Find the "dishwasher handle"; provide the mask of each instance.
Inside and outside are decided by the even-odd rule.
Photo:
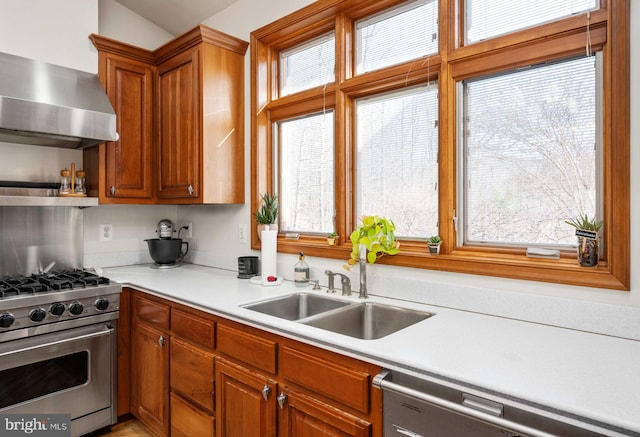
[[[504,418],[495,416],[495,411],[487,411],[470,408],[469,403],[461,404],[457,403],[420,391],[386,380],[386,378],[392,373],[388,370],[384,370],[375,377],[372,382],[374,386],[379,388],[397,393],[401,395],[408,396],[446,410],[484,422],[507,430],[521,433],[533,437],[553,437],[553,435],[540,430],[523,425]]]

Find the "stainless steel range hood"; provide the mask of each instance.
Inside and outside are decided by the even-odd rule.
[[[107,141],[115,141],[119,138],[116,129],[116,115],[97,75],[4,53],[0,53],[0,142],[5,142],[67,148],[83,148]]]

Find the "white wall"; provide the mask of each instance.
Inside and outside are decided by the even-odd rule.
[[[94,73],[97,73],[97,53],[88,38],[89,34],[98,32],[98,0],[0,0],[0,51]]]
[[[99,0],[99,34],[103,36],[111,38],[144,48],[152,50],[162,45],[175,37],[173,35],[155,24],[138,15],[114,0]]]
[[[626,292],[441,272],[375,265],[369,269],[370,289],[373,293],[485,313],[613,335],[640,339],[640,269],[631,269],[631,292]],[[248,243],[240,243],[238,239],[238,223],[249,225],[251,214],[249,204],[239,207],[178,207],[178,221],[194,221],[194,241],[190,258],[193,262],[230,269],[236,269],[238,256],[252,254]],[[308,0],[281,0],[277,2],[264,2],[256,0],[241,0],[203,23],[249,42],[250,32],[313,2]],[[637,146],[640,138],[640,124],[632,121],[640,119],[640,81],[631,83],[631,207],[631,223],[640,223],[640,151]],[[631,1],[631,77],[637,77],[640,72],[640,3]],[[250,113],[250,57],[247,51],[245,67],[246,188],[246,199],[249,200],[250,172]],[[311,270],[311,276],[326,284],[323,272],[326,268],[341,271],[342,261],[307,257]],[[291,280],[296,256],[280,254],[278,265],[279,273]],[[637,264],[640,259],[640,234],[632,227],[631,234],[632,243],[631,266]],[[357,269],[353,269],[352,281],[357,289]]]

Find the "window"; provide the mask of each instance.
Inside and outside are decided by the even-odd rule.
[[[277,142],[279,146],[279,186],[280,224],[283,231],[318,233],[329,233],[334,231],[334,183],[333,110],[322,113],[276,123]]]
[[[422,0],[417,2],[410,2],[400,8],[396,8],[360,21],[356,25],[356,54],[357,60],[356,73],[360,74],[419,58],[437,52],[438,47],[437,30],[437,0]],[[403,29],[402,33],[397,31]]]
[[[252,211],[257,208],[260,193],[275,191],[282,197],[278,251],[346,259],[351,249],[348,237],[362,214],[381,214],[395,221],[402,241],[400,254],[379,260],[385,264],[616,289],[629,289],[629,1],[589,0],[531,2],[519,0],[505,4],[492,0],[321,0],[252,33]],[[563,220],[585,213],[603,219],[601,260],[597,268],[582,268],[577,264],[573,231]],[[560,260],[527,258],[526,250],[531,244],[561,249]],[[429,255],[424,239],[437,232],[444,239],[439,256]],[[342,237],[337,246],[328,247],[323,234],[334,230]],[[284,232],[300,233],[298,239],[285,238]],[[259,241],[252,231],[252,248],[259,248]]]
[[[437,83],[428,87],[419,87],[356,101],[356,216],[377,215],[393,218],[398,236],[420,238],[438,234],[437,161],[438,146],[437,123]]]
[[[280,57],[280,90],[282,96],[292,94],[297,92],[326,84],[334,81],[335,51],[335,39],[332,34],[329,34],[288,50],[281,52]]]
[[[602,162],[597,153],[601,128],[597,122],[597,92],[602,86],[596,84],[596,56],[589,56],[465,81],[461,84],[463,97],[461,129],[464,182],[459,197],[464,200],[464,230],[460,235],[465,243],[560,246],[575,247],[575,236],[565,223],[567,216],[574,217],[584,214],[602,216],[597,200],[602,200],[597,184],[596,164]]]
[[[511,2],[506,2],[502,0],[465,0],[466,22],[466,41],[470,43],[475,42],[547,22],[598,8],[598,0],[574,0],[568,1],[546,0]]]

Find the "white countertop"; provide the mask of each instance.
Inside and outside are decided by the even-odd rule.
[[[298,291],[304,291],[326,295],[324,287],[321,291],[297,288],[290,281],[271,288],[251,284],[245,279],[237,279],[236,272],[188,264],[178,268],[161,270],[145,265],[104,269],[103,275],[115,281],[276,333],[378,364],[384,367],[462,385],[469,391],[512,401],[529,408],[542,407],[551,417],[558,413],[571,423],[574,415],[587,422],[605,424],[612,428],[619,427],[640,435],[640,342],[439,307],[372,296],[369,300],[428,311],[436,315],[378,340],[361,340],[274,317],[240,307],[240,305]],[[356,293],[347,300],[358,301]]]

